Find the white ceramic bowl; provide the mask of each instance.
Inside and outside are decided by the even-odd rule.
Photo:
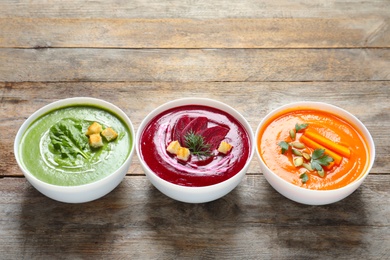
[[[357,180],[341,188],[330,190],[312,190],[297,186],[284,180],[268,168],[266,164],[261,157],[258,145],[256,145],[256,151],[260,164],[262,172],[266,179],[274,189],[284,196],[296,202],[309,205],[324,205],[333,203],[341,200],[345,198],[355,191],[362,183],[369,173],[373,165],[375,157],[375,146],[372,136],[362,122],[353,115],[345,110],[330,104],[319,102],[307,102],[303,101],[289,104],[280,107],[272,111],[263,118],[258,127],[255,136],[258,141],[260,137],[259,134],[265,123],[276,114],[291,108],[303,108],[320,110],[337,115],[351,124],[360,131],[367,143],[370,157],[367,168]]]
[[[60,100],[47,105],[41,108],[31,115],[22,125],[17,133],[14,144],[14,153],[19,166],[28,181],[39,191],[46,196],[58,201],[69,203],[81,203],[95,200],[111,192],[124,178],[129,168],[134,152],[134,142],[135,132],[131,121],[123,111],[114,105],[105,101],[99,99],[84,97],[78,97]],[[123,164],[116,170],[109,175],[97,181],[86,184],[75,186],[62,186],[49,184],[40,180],[36,177],[28,170],[24,166],[20,157],[20,143],[24,133],[27,129],[36,119],[45,114],[56,109],[73,105],[93,105],[107,110],[112,112],[120,118],[127,126],[130,132],[132,140],[129,154]]]
[[[136,139],[136,150],[142,167],[146,175],[151,182],[157,189],[170,198],[187,203],[202,203],[215,200],[224,196],[234,189],[241,181],[245,175],[254,153],[254,138],[252,129],[246,120],[241,114],[231,107],[215,100],[204,98],[182,98],[164,104],[155,109],[146,116],[142,122],[137,132]],[[181,186],[167,181],[161,178],[152,171],[140,155],[140,142],[141,136],[145,128],[154,117],[165,111],[175,107],[183,106],[185,105],[204,105],[224,111],[231,115],[242,124],[248,135],[250,146],[250,152],[244,167],[236,174],[230,178],[222,182],[208,186],[196,187]]]

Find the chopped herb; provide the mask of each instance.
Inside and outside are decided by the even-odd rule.
[[[191,153],[200,157],[204,157],[203,156],[207,157],[211,155],[210,148],[210,144],[206,143],[205,144],[204,137],[201,135],[196,134],[192,131],[188,131],[184,137],[185,142],[185,146],[189,149]]]
[[[282,141],[277,144],[281,147],[281,151],[283,155],[289,148],[289,143],[285,142],[287,141]]]
[[[306,172],[300,175],[300,179],[301,179],[303,184],[305,184],[309,179],[309,177],[307,173]]]
[[[296,123],[295,128],[296,132],[300,132],[299,131],[307,128],[308,126],[308,124],[300,124]]]
[[[312,168],[318,171],[318,172],[323,171],[322,165],[323,166],[327,166],[332,162],[335,160],[331,157],[325,154],[325,149],[315,149],[312,154],[310,163],[311,163]]]

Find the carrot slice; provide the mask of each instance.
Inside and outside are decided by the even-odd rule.
[[[344,157],[349,158],[351,153],[349,148],[347,147],[334,142],[331,140],[323,136],[312,130],[308,129],[307,129],[304,134],[306,136],[312,140],[320,144],[326,148],[331,150],[336,153]]]
[[[332,162],[327,166],[322,167],[327,170],[328,170],[332,169],[335,164],[335,162]]]
[[[313,148],[314,149],[325,149],[325,153],[332,157],[334,159],[334,163],[339,166],[342,160],[342,156],[339,155],[330,150],[316,142],[304,135],[303,134],[300,138],[300,141],[309,147]]]

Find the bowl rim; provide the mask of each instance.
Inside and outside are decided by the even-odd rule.
[[[14,155],[19,167],[27,179],[31,180],[40,185],[44,185],[46,189],[54,191],[69,192],[69,193],[81,190],[87,191],[86,189],[91,187],[100,185],[117,174],[132,158],[135,151],[135,134],[134,127],[129,117],[117,106],[105,100],[91,97],[73,97],[71,98],[66,98],[57,100],[47,104],[37,110],[28,117],[22,124],[17,132],[14,141]],[[67,186],[52,184],[46,182],[39,179],[23,166],[19,152],[20,142],[26,131],[30,126],[34,122],[39,118],[44,115],[58,109],[68,107],[74,105],[89,105],[94,106],[115,114],[118,117],[126,124],[129,129],[132,139],[130,147],[129,146],[130,151],[123,163],[113,172],[101,179],[92,182],[79,185]]]
[[[290,189],[302,191],[309,193],[322,194],[340,192],[346,191],[352,189],[357,189],[369,174],[375,161],[375,145],[374,140],[367,128],[357,117],[348,111],[340,107],[325,102],[311,101],[296,101],[277,107],[266,114],[258,125],[255,133],[256,143],[256,151],[257,157],[262,165],[268,170],[270,175],[271,175],[284,185],[285,185]],[[264,161],[260,154],[258,142],[260,131],[265,123],[272,117],[280,112],[289,108],[297,107],[297,109],[310,109],[324,111],[323,107],[318,109],[317,106],[321,106],[338,111],[346,115],[351,118],[345,118],[344,115],[338,115],[331,111],[325,111],[326,112],[334,115],[350,123],[354,128],[358,128],[365,140],[368,150],[369,148],[370,159],[365,172],[360,175],[360,177],[345,186],[339,188],[327,190],[319,190],[309,189],[295,185],[287,181],[271,170]],[[268,173],[263,173],[264,176],[268,175]]]
[[[136,136],[136,150],[141,166],[147,169],[145,173],[147,177],[152,178],[152,180],[159,181],[159,185],[162,185],[168,188],[183,192],[196,192],[201,191],[205,192],[214,190],[216,188],[222,188],[222,186],[228,186],[231,182],[233,183],[244,176],[247,168],[251,162],[255,153],[255,140],[252,128],[244,116],[230,105],[214,99],[201,97],[185,97],[172,100],[162,104],[150,111],[144,118],[138,128]],[[184,106],[187,105],[198,105],[212,107],[228,113],[236,119],[244,128],[247,132],[249,138],[249,142],[251,146],[249,155],[243,168],[230,178],[215,184],[204,186],[187,186],[175,184],[161,178],[152,171],[140,155],[140,138],[143,131],[150,121],[160,114],[172,108],[177,107]],[[218,105],[216,107],[212,105]]]

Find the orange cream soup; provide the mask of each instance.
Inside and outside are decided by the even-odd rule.
[[[263,160],[270,169],[285,180],[299,186],[316,190],[325,190],[336,189],[345,186],[359,178],[368,166],[369,158],[368,147],[363,137],[351,124],[335,115],[317,110],[296,110],[290,109],[279,114],[269,119],[260,131],[257,145]],[[316,171],[309,172],[305,168],[301,167],[296,168],[293,164],[293,156],[291,151],[284,154],[281,153],[281,147],[277,144],[281,141],[292,142],[288,131],[295,128],[296,123],[300,124],[305,123],[309,124],[308,128],[315,130],[323,136],[335,142],[343,145],[349,147],[351,154],[349,158],[344,157],[338,166],[335,165],[328,170],[325,170],[326,173],[324,177],[320,177]],[[306,172],[308,172],[309,180],[303,184],[300,175]],[[298,141],[302,133],[297,132],[296,141]],[[315,149],[308,148],[311,152]]]

